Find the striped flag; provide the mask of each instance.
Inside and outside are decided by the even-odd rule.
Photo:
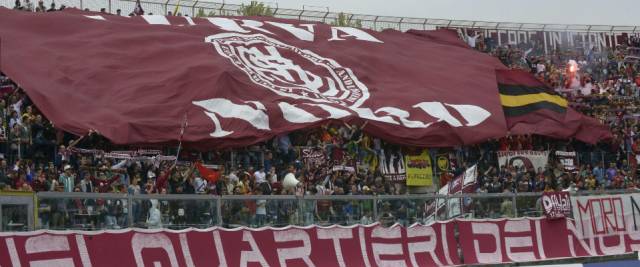
[[[569,107],[568,101],[539,81],[531,74],[521,70],[496,70],[500,98],[507,124],[510,133],[515,135],[530,134],[535,134],[564,139],[574,137],[584,142],[595,143],[601,140],[610,138],[611,134],[608,128],[593,118],[583,115]]]

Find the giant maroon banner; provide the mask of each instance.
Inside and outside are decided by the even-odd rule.
[[[345,227],[300,227],[247,229],[242,228],[233,230],[217,228],[184,231],[132,229],[101,232],[76,232],[72,231],[54,232],[0,233],[0,266],[341,266],[447,266],[465,264],[495,264],[517,262],[533,262],[543,260],[623,254],[640,250],[640,235],[637,230],[628,229],[612,235],[586,237],[576,230],[573,221],[564,219],[550,220],[542,218],[525,218],[509,220],[456,220],[435,223],[428,226],[416,225],[406,228],[398,226],[387,228],[377,225]]]
[[[298,129],[318,126],[330,120],[339,120],[358,125],[368,121],[364,131],[394,143],[438,147],[475,143],[506,135],[506,125],[498,94],[495,70],[505,68],[496,58],[471,50],[452,30],[402,32],[390,30],[381,32],[309,22],[271,18],[226,17],[198,18],[152,15],[125,17],[71,10],[62,12],[30,13],[0,8],[0,35],[2,46],[0,69],[24,89],[36,105],[57,127],[81,136],[93,129],[117,144],[174,142],[179,138],[183,121],[187,121],[184,137],[185,144],[200,148],[247,145]]]

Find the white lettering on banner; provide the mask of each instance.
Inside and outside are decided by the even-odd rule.
[[[438,122],[443,121],[454,127],[461,127],[462,123],[457,119],[450,114],[446,108],[442,103],[438,102],[423,102],[412,106],[417,107],[422,109],[428,114],[433,117],[438,119]]]
[[[540,259],[547,259],[546,254],[544,250],[543,241],[541,230],[541,225],[540,220],[536,220],[535,222],[536,240],[538,247],[538,251]]]
[[[638,34],[633,32],[585,32],[553,31],[520,31],[506,30],[484,29],[471,29],[457,28],[461,37],[463,37],[462,31],[484,31],[484,36],[491,38],[493,46],[502,46],[508,44],[513,44],[526,43],[538,45],[542,45],[545,53],[548,53],[557,48],[570,48],[574,46],[584,49],[585,53],[592,51],[603,51],[605,48],[618,46],[618,40],[622,41],[629,37]]]
[[[380,243],[372,242],[372,246],[371,244],[374,259],[377,265],[383,267],[397,267],[406,266],[405,260],[386,260],[382,259],[381,255],[394,255],[403,256],[403,248],[401,243],[399,242],[391,244],[392,243]],[[373,238],[377,238],[386,239],[390,241],[389,239],[397,239],[401,238],[401,228],[397,226],[391,228],[377,227],[373,229],[371,236]]]
[[[366,246],[364,230],[364,228],[360,227],[358,230],[359,236],[360,250],[361,254],[363,257],[365,265],[365,267],[370,267],[370,262]]]
[[[348,27],[331,27],[332,37],[328,41],[338,41],[345,40],[344,38],[354,37],[357,40],[367,41],[371,42],[384,43],[365,31],[356,28]],[[340,35],[340,32],[345,33]]]
[[[296,259],[301,259],[305,262],[307,266],[312,267],[316,267],[313,263],[310,258],[311,250],[311,244],[309,236],[305,231],[298,229],[290,229],[292,230],[280,231],[276,231],[273,233],[275,242],[302,241],[303,246],[294,248],[278,248],[277,251],[280,266],[287,267],[287,260]]]
[[[225,267],[227,266],[226,257],[224,251],[224,247],[221,240],[220,233],[217,231],[213,231],[212,234],[214,239],[214,243],[216,250],[217,255],[219,262],[219,267]]]
[[[24,243],[25,256],[29,261],[29,266],[39,267],[58,266],[75,266],[73,256],[74,252],[70,246],[68,236],[43,234],[45,235],[28,237]],[[83,238],[79,235],[76,236],[77,247],[77,251],[80,257],[81,262],[81,266],[90,267],[92,266]],[[21,267],[20,258],[13,238],[7,238],[5,242],[12,266]],[[66,252],[72,254],[68,256],[62,256],[59,252]],[[39,255],[37,260],[31,260],[35,253]],[[43,259],[42,255],[48,255],[44,258],[52,257],[48,259]],[[50,256],[46,253],[54,253]]]
[[[446,228],[447,227],[443,226],[441,228],[442,243],[445,259],[446,260],[448,265],[452,265],[454,264],[450,254],[449,251],[447,235]]]
[[[533,238],[530,236],[524,236],[522,237],[505,237],[505,248],[507,256],[513,261],[517,262],[521,262],[532,261],[536,260],[535,254],[533,252]],[[531,226],[529,221],[507,221],[505,225],[505,233],[531,233]],[[522,252],[513,252],[513,248],[521,250],[524,248],[530,248],[532,251]]]
[[[454,108],[466,121],[465,126],[469,127],[478,125],[487,119],[491,114],[490,112],[480,107],[473,105],[460,105],[446,104],[444,105]]]
[[[28,254],[37,253],[53,251],[69,251],[70,247],[68,242],[67,237],[63,236],[43,235],[30,238],[25,242],[25,249]]]
[[[457,256],[456,248],[460,247],[466,264],[503,264],[511,262],[529,262],[559,258],[586,257],[626,254],[640,249],[640,231],[631,230],[634,218],[625,217],[626,230],[614,233],[585,236],[576,229],[574,221],[564,218],[559,221],[547,220],[543,218],[503,220],[457,220],[439,223],[430,226],[416,225],[406,228],[398,226],[387,228],[376,225],[351,228],[332,227],[328,228],[307,228],[287,227],[282,229],[230,230],[216,228],[182,231],[163,230],[159,232],[143,229],[110,231],[88,234],[83,232],[71,231],[50,233],[43,231],[28,233],[0,233],[0,243],[6,246],[0,250],[0,260],[3,265],[18,266],[91,266],[91,262],[116,266],[198,266],[202,264],[209,266],[228,266],[227,262],[236,266],[267,266],[271,263],[278,266],[417,266],[447,266],[463,264]],[[553,258],[547,258],[543,246],[543,241],[553,249]],[[456,225],[461,233],[457,240],[453,237]],[[212,248],[219,257],[218,265],[214,261]],[[373,259],[369,258],[367,253],[373,253]],[[91,241],[85,245],[85,238]]]
[[[299,26],[303,26],[307,28],[307,30],[296,27],[292,24],[266,21],[266,23],[277,27],[287,31],[294,35],[296,37],[301,40],[313,42],[314,40],[314,24],[302,24]]]
[[[10,257],[11,263],[13,267],[21,267],[21,264],[19,256],[16,249],[15,242],[13,238],[7,238],[5,241],[8,251]]]
[[[616,255],[625,253],[625,240],[624,238],[625,232],[619,232],[619,233],[613,235],[608,237],[613,237],[613,238],[617,237],[617,245],[614,245],[610,246],[604,243],[608,243],[611,244],[611,242],[605,242],[604,239],[606,238],[611,241],[611,238],[607,238],[607,236],[603,236],[603,235],[598,236],[599,246],[602,253],[606,255]]]
[[[260,21],[250,20],[243,20],[216,17],[212,18],[207,18],[208,21],[225,31],[243,33],[250,33],[251,31],[244,28],[248,28],[257,31],[273,35],[276,35],[270,31],[263,28],[264,23]],[[357,40],[371,42],[384,43],[367,32],[360,29],[349,27],[331,27],[331,32],[332,36],[328,41],[340,41],[347,40],[344,38],[353,38]],[[268,21],[264,21],[268,24],[279,28],[288,32],[300,40],[313,42],[315,33],[314,28],[315,24],[299,24],[307,29],[297,28],[292,24]],[[242,26],[237,22],[242,21]],[[167,20],[167,25],[169,24]]]
[[[427,128],[437,122],[444,122],[453,127],[471,127],[479,125],[491,116],[490,112],[479,106],[464,104],[455,104],[436,102],[419,102],[411,108],[421,110],[436,120],[427,122],[408,119],[414,114],[409,111],[394,107],[379,107],[375,112],[363,105],[370,97],[369,89],[358,78],[351,69],[341,65],[335,60],[321,56],[309,50],[298,48],[262,34],[249,34],[245,28],[249,26],[255,30],[264,25],[260,22],[245,20],[241,26],[234,20],[226,18],[209,18],[209,21],[230,32],[212,35],[205,38],[205,42],[212,43],[217,53],[226,58],[235,66],[244,72],[253,83],[278,95],[301,101],[297,103],[277,102],[285,120],[291,123],[311,123],[326,119],[337,119],[347,117],[355,112],[360,118],[413,128]],[[211,118],[215,128],[211,136],[219,138],[231,135],[235,131],[222,129],[220,117],[246,120],[258,129],[269,129],[268,121],[270,114],[265,113],[266,109],[245,107],[220,98],[192,102],[206,109],[205,114]],[[300,38],[312,38],[313,28],[311,24],[307,25],[309,30],[304,30],[289,24],[266,22],[269,24],[289,31]],[[349,34],[357,39],[375,42],[380,41],[363,31],[347,27],[334,27],[336,38],[338,30]],[[305,107],[306,105],[319,107],[328,113],[321,115],[309,112]],[[455,110],[463,120],[456,118],[449,109]],[[305,68],[310,63],[316,68]],[[242,108],[242,111],[234,111],[234,108]],[[214,104],[223,104],[221,108]],[[261,103],[257,101],[250,101],[254,103]]]
[[[350,115],[351,115],[351,111],[345,110],[328,105],[324,104],[305,103],[305,105],[314,106],[316,106],[322,108],[322,109],[330,114],[329,117],[325,117],[328,119],[338,119],[346,117]]]
[[[284,119],[292,123],[307,123],[314,122],[322,120],[321,119],[306,111],[288,103],[284,102],[277,103],[283,114]]]
[[[131,240],[131,246],[137,267],[145,267],[142,251],[143,249],[156,248],[162,249],[166,253],[168,257],[170,262],[170,266],[175,267],[179,266],[173,245],[171,241],[166,235],[161,233],[149,234],[135,233]],[[161,262],[154,262],[155,266],[161,265]]]
[[[56,252],[69,251],[70,248],[68,240],[66,236],[61,236],[44,235],[28,238],[25,244],[25,249],[26,253],[30,254],[48,252]],[[61,258],[43,260],[35,260],[30,262],[30,266],[35,267],[62,266],[74,266],[73,258],[69,257]]]
[[[426,124],[419,121],[414,121],[407,119],[412,115],[408,112],[397,108],[391,107],[383,107],[375,111],[375,113],[379,113],[384,112],[388,113],[390,115],[397,117],[403,125],[409,128],[425,128],[429,127],[432,123],[430,123]]]
[[[250,31],[243,29],[235,20],[227,18],[217,17],[208,17],[207,20],[220,28],[225,31],[237,32],[242,33],[249,33]]]
[[[269,265],[264,257],[255,241],[251,232],[247,230],[243,231],[243,236],[242,240],[250,244],[251,251],[242,251],[240,258],[240,267],[247,267],[249,262],[255,262],[260,263],[260,265],[264,267],[268,267]]]
[[[495,240],[494,244],[496,248],[494,252],[481,252],[480,249],[481,246],[477,239],[474,239],[474,250],[477,257],[479,263],[486,263],[501,262],[503,261],[502,254],[502,248],[501,243],[500,232],[499,228],[497,224],[489,223],[477,223],[475,222],[471,224],[472,226],[472,233],[475,235],[490,235]],[[486,244],[483,244],[483,247],[486,247]]]
[[[577,257],[578,255],[576,251],[575,246],[574,240],[576,240],[583,250],[585,250],[588,256],[597,256],[593,249],[595,247],[594,242],[594,236],[587,237],[590,243],[591,244],[586,244],[584,235],[576,229],[576,224],[567,219],[566,223],[568,234],[567,238],[568,238],[569,249],[572,257]]]
[[[88,251],[86,245],[84,238],[82,235],[76,235],[76,242],[78,247],[78,251],[80,256],[83,267],[90,267],[92,266]]]
[[[191,254],[190,249],[188,244],[187,235],[186,233],[181,233],[179,236],[181,248],[186,262],[186,266],[189,267],[195,267]]]
[[[264,23],[260,21],[250,20],[240,20],[243,22],[242,27],[248,28],[251,29],[265,33],[273,35],[273,33],[260,27],[264,26]]]
[[[340,239],[352,239],[353,237],[351,229],[335,228],[328,229],[324,228],[320,228],[316,230],[318,239],[331,239],[333,243],[336,258],[339,266],[342,267],[346,267],[342,250],[342,247],[340,243]]]
[[[210,134],[213,137],[223,137],[232,134],[234,131],[225,131],[222,126],[217,116],[224,118],[235,118],[243,120],[249,123],[255,128],[263,130],[270,130],[269,125],[269,118],[264,109],[259,109],[260,107],[265,108],[262,104],[256,109],[248,105],[241,105],[233,103],[227,99],[215,98],[213,99],[199,101],[195,101],[192,103],[205,109],[206,109],[205,114],[211,118],[214,123],[214,132]]]
[[[415,242],[408,242],[408,252],[411,262],[413,266],[420,266],[416,258],[416,253],[427,253],[432,259],[436,265],[441,266],[443,265],[438,257],[435,252],[436,246],[438,241],[436,233],[432,227],[428,226],[417,225],[417,226],[407,229],[407,238],[420,237],[427,237],[429,241]]]

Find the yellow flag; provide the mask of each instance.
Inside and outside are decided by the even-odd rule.
[[[428,150],[424,149],[419,155],[405,155],[406,173],[407,178],[406,180],[407,186],[433,186],[433,174],[431,160]]]

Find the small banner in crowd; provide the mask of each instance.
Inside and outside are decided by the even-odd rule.
[[[438,191],[438,195],[451,195],[465,193],[474,193],[477,179],[477,165],[474,165],[448,183],[442,186]],[[461,216],[465,211],[464,207],[465,203],[462,198],[450,197],[448,200],[448,218],[453,218]],[[436,208],[432,210],[429,210],[429,216],[434,216],[443,212],[445,203],[447,200],[439,198],[437,200]]]
[[[321,148],[313,147],[303,147],[300,149],[300,153],[303,161],[306,166],[313,167],[317,167],[325,164],[326,162],[326,158],[324,152]]]
[[[545,216],[551,219],[555,219],[567,217],[571,215],[571,205],[569,192],[544,192],[542,198],[542,202]]]
[[[565,170],[565,171],[569,171],[572,172],[576,170],[576,164],[577,160],[576,152],[556,151],[555,154],[557,158],[563,166]]]
[[[507,166],[524,167],[528,170],[537,170],[540,168],[545,168],[548,162],[549,151],[531,151],[527,150],[525,151],[498,151],[497,153],[500,166]]]
[[[428,150],[424,149],[419,155],[405,155],[406,171],[406,182],[407,186],[433,186],[433,173],[430,155]]]
[[[437,155],[436,161],[439,174],[440,173],[449,171],[449,158],[447,154],[439,154],[441,155]]]
[[[379,164],[381,173],[389,180],[395,182],[404,182],[406,179],[406,172],[405,167],[404,158],[401,151],[391,152],[386,152],[382,150],[379,155]]]

